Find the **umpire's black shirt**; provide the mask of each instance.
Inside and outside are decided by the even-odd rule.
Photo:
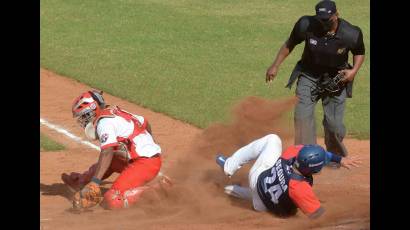
[[[351,51],[353,55],[364,55],[365,51],[363,40],[362,32],[360,28],[351,24],[340,18],[338,20],[338,27],[334,35],[330,35],[323,31],[321,24],[314,16],[302,16],[296,23],[287,42],[287,46],[291,49],[295,46],[305,40],[305,45],[301,61],[300,61],[303,71],[311,73],[315,75],[326,72],[330,73],[334,73],[338,70],[344,68],[348,62],[348,52]]]

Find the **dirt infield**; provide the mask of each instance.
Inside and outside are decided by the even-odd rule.
[[[70,202],[68,198],[70,194],[60,179],[60,173],[74,171],[83,172],[98,159],[98,151],[76,142],[44,126],[39,129],[66,146],[67,150],[56,152],[40,152],[40,228],[45,230],[52,229],[151,229],[311,229],[370,229],[370,142],[351,139],[344,140],[351,155],[359,155],[363,162],[361,167],[351,170],[325,168],[320,175],[316,176],[314,189],[326,210],[325,214],[317,220],[311,221],[300,210],[295,217],[284,219],[274,217],[270,214],[253,211],[250,203],[225,196],[223,186],[228,183],[237,183],[246,184],[246,173],[249,166],[244,167],[229,181],[214,162],[214,155],[217,151],[229,154],[253,139],[269,133],[277,133],[282,137],[284,148],[292,143],[292,130],[279,116],[293,107],[294,98],[271,101],[253,97],[246,98],[232,109],[232,122],[228,124],[215,124],[203,130],[104,93],[107,104],[115,104],[131,112],[145,116],[151,123],[155,139],[163,148],[163,173],[173,178],[175,185],[170,191],[153,194],[145,194],[138,205],[125,210],[109,211],[98,207],[89,212],[78,214],[69,212]],[[82,131],[72,118],[70,109],[73,99],[89,87],[67,78],[62,77],[44,69],[40,69],[40,117],[60,126],[78,136],[84,138]],[[116,174],[107,179],[112,182]],[[323,140],[318,141],[323,145]]]

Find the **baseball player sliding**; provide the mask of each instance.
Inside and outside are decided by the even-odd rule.
[[[313,183],[313,179],[312,175],[320,172],[323,166],[330,162],[335,162],[348,169],[352,166],[357,166],[361,162],[356,159],[347,157],[343,158],[330,152],[325,151],[320,145],[295,145],[288,148],[282,153],[282,145],[281,140],[276,134],[270,134],[252,142],[236,151],[231,157],[227,158],[221,154],[217,154],[216,161],[223,169],[224,173],[230,177],[244,164],[252,160],[257,159],[250,170],[248,177],[249,181],[249,188],[238,186],[240,185],[229,185],[225,187],[225,193],[240,198],[252,201],[254,209],[258,211],[269,211],[278,216],[285,217],[296,214],[298,208],[311,218],[315,218],[323,214],[324,210],[312,189]]]
[[[132,114],[123,110],[117,106],[112,106],[106,105],[101,92],[93,90],[83,93],[75,99],[72,108],[73,116],[84,129],[87,137],[94,140],[98,139],[100,143],[101,152],[97,163],[93,165],[85,172],[81,174],[74,172],[70,174],[63,173],[61,177],[65,184],[76,192],[74,196],[73,203],[74,208],[80,210],[93,207],[103,201],[104,206],[109,209],[117,209],[127,207],[137,202],[144,191],[155,188],[143,185],[155,178],[160,171],[161,165],[161,148],[154,141],[149,123],[144,117]],[[110,189],[102,196],[100,186],[102,181],[110,176],[114,172],[120,173]],[[169,178],[163,177],[160,185],[171,185]]]

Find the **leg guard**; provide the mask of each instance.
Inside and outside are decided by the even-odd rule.
[[[131,189],[124,192],[123,194],[118,190],[111,189],[104,194],[104,198],[106,206],[109,209],[117,209],[126,208],[136,203],[140,198],[145,189],[145,187],[136,187],[138,188]]]
[[[105,200],[106,207],[109,209],[113,209],[124,208],[129,206],[137,202],[141,196],[144,191],[151,188],[143,185],[155,178],[159,171],[161,164],[161,157],[156,158],[141,158],[129,164],[121,173],[117,178],[113,184],[110,190],[106,192],[104,196]]]

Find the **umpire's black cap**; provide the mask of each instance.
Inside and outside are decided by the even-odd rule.
[[[336,14],[336,5],[334,1],[328,0],[323,0],[316,4],[315,8],[316,12],[316,17],[323,20],[329,19],[335,12]]]

